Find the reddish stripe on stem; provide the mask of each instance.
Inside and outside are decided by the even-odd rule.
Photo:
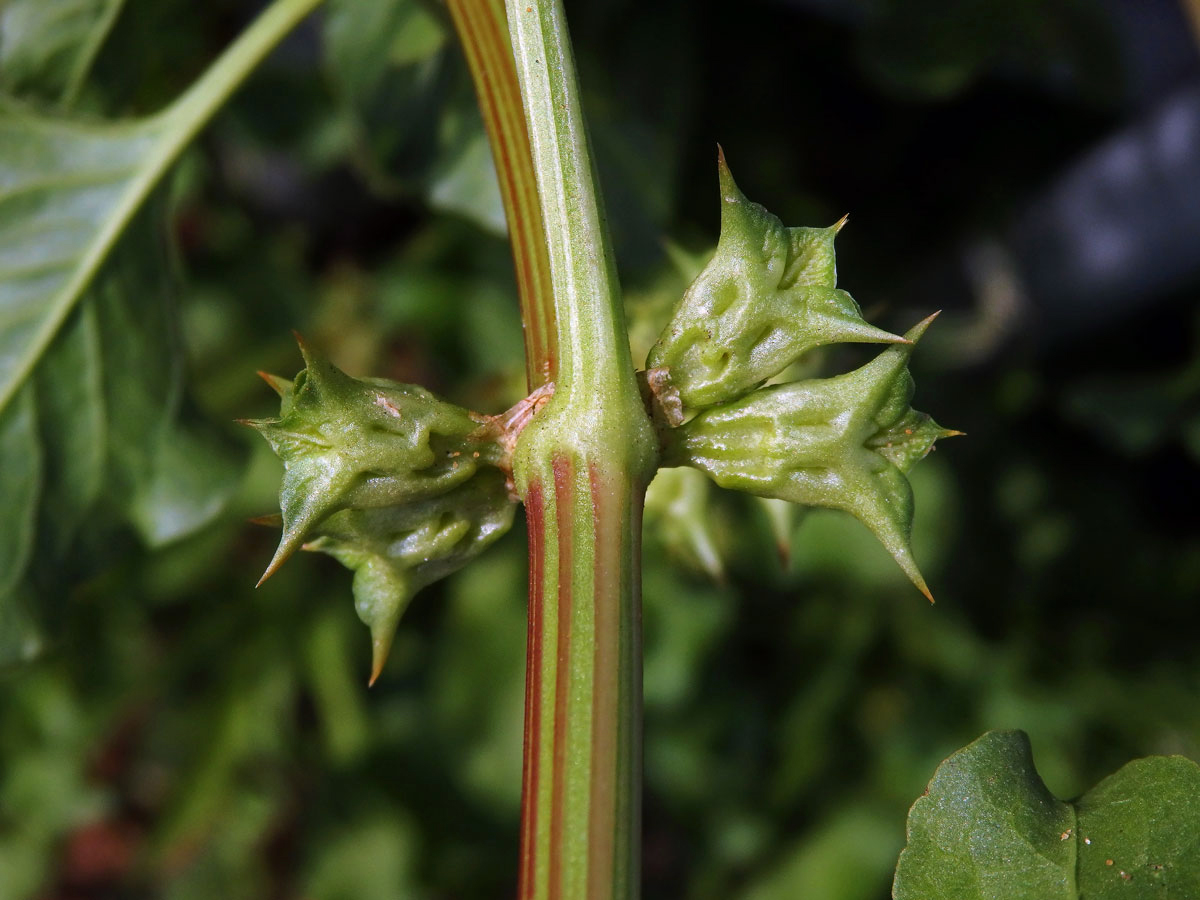
[[[624,782],[619,790],[622,806],[618,814],[630,826],[622,830],[624,846],[619,849],[616,857],[618,866],[628,866],[616,874],[616,884],[638,884],[641,870],[642,777],[643,763],[643,673],[641,572],[642,568],[642,526],[645,492],[645,486],[635,485],[630,493],[629,564],[623,573],[629,584],[625,595],[630,608],[622,610],[622,619],[626,626],[622,633],[622,670],[627,676],[623,683],[622,707],[627,708],[622,721],[631,731],[622,741],[620,752],[623,758],[620,768]]]
[[[616,778],[618,744],[624,738],[619,706],[619,613],[622,600],[622,546],[625,536],[621,527],[624,519],[618,506],[624,498],[617,498],[606,484],[594,463],[588,465],[595,540],[593,579],[594,586],[593,699],[589,833],[588,897],[596,898],[612,897],[617,791]]]
[[[535,862],[538,820],[538,800],[541,727],[541,670],[544,627],[544,504],[541,484],[532,483],[526,501],[527,524],[529,537],[529,602],[527,636],[527,661],[525,707],[524,758],[520,868],[518,896],[524,900],[534,897],[536,876]]]
[[[555,486],[555,506],[558,540],[557,657],[556,671],[549,874],[549,897],[553,900],[562,896],[562,862],[564,838],[565,776],[567,701],[569,678],[573,575],[572,492],[573,464],[566,456],[556,455],[552,463]]]
[[[519,84],[509,42],[503,0],[447,0],[471,72],[497,170],[508,223],[525,328],[528,384],[531,390],[554,379],[556,364],[555,315],[552,300],[549,261]]]

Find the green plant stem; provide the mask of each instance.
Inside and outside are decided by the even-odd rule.
[[[517,487],[526,503],[530,540],[530,600],[520,898],[637,898],[639,891],[640,795],[641,771],[640,520],[645,487],[657,467],[656,440],[637,388],[606,226],[598,200],[562,3],[551,0],[510,0],[507,7],[515,60],[523,98],[549,256],[559,356],[554,396],[521,435],[513,461]]]
[[[498,176],[507,222],[525,331],[527,381],[530,392],[555,379],[556,333],[549,263],[525,117],[509,37],[503,0],[446,0],[472,76]]]

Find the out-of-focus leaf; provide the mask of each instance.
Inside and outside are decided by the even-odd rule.
[[[797,900],[810,897],[822,900],[873,900],[886,880],[896,846],[895,833],[885,814],[858,804],[837,812],[801,840],[777,866],[742,895],[742,900]]]
[[[1119,95],[1121,66],[1111,23],[1102,7],[1077,0],[969,0],[950,3],[942,0],[882,0],[863,35],[858,54],[865,70],[884,87],[899,94],[937,99],[956,95],[990,70],[1002,68],[1007,75],[1044,83],[1061,92],[1069,92],[1095,103],[1107,103]]]
[[[1147,377],[1113,376],[1087,379],[1068,389],[1063,401],[1065,417],[1072,419],[1095,434],[1097,439],[1131,456],[1141,456],[1155,451],[1178,432],[1186,444],[1188,431],[1188,416],[1200,399],[1200,358],[1196,358],[1182,371]]]
[[[261,774],[255,769],[259,760],[277,758],[292,736],[290,714],[296,701],[295,672],[282,661],[269,639],[242,646],[240,654],[226,655],[216,707],[204,733],[192,726],[191,733],[199,748],[192,748],[189,770],[182,774],[162,819],[155,853],[158,864],[178,868],[180,863],[188,863],[182,897],[261,897],[242,882],[261,872],[260,856],[247,852],[251,847],[260,846],[271,826],[272,806],[280,800],[279,792],[286,790],[271,769]]]
[[[689,567],[702,571],[717,582],[724,578],[724,570],[716,519],[710,511],[710,496],[713,492],[712,484],[702,473],[688,468],[680,467],[659,470],[647,491],[645,509],[646,530],[649,535]]]
[[[331,606],[317,617],[308,633],[305,649],[306,668],[315,707],[320,724],[323,746],[331,761],[337,766],[355,760],[369,744],[370,732],[361,687],[350,650],[350,622],[339,607]]]
[[[61,577],[86,570],[90,564],[74,548],[86,524],[93,535],[102,534],[114,517],[133,526],[147,544],[157,547],[210,522],[232,493],[238,472],[237,458],[223,442],[181,419],[183,360],[176,334],[160,208],[142,214],[104,270],[90,296],[73,312],[19,396],[1,415],[0,464],[4,509],[16,513],[0,542],[4,576],[0,584],[0,614],[6,622],[0,642],[0,660],[23,656],[39,642],[17,621],[28,619],[14,593],[26,576],[37,582],[38,593],[57,591]]]
[[[418,848],[413,827],[404,817],[382,814],[337,829],[333,834],[314,849],[311,868],[304,880],[305,886],[304,896],[319,900],[344,900],[349,897],[358,900],[393,900],[398,897],[413,898],[421,896],[415,888],[414,870],[416,866]]]
[[[442,122],[443,143],[452,150],[434,168],[428,198],[436,208],[465,216],[497,234],[505,233],[506,219],[491,151],[476,110],[468,107],[450,110]]]
[[[331,0],[325,22],[325,68],[345,112],[355,124],[357,147],[354,157],[375,189],[385,192],[416,191],[424,194],[434,207],[462,215],[493,232],[504,233],[505,220],[496,173],[483,125],[460,52],[447,26],[415,0],[380,0],[368,4],[350,0]]]
[[[1045,900],[1049,898],[1186,898],[1200,896],[1200,766],[1182,757],[1151,757],[1130,763],[1073,804],[1053,798],[1034,768],[1029,740],[1023,732],[991,732],[945,761],[909,814],[908,847],[901,853],[894,886],[895,900],[982,900],[1003,897],[1007,900]]]
[[[229,456],[210,440],[175,424],[181,405],[182,354],[166,289],[169,282],[162,211],[144,211],[150,196],[180,152],[254,65],[318,0],[297,0],[272,6],[180,99],[157,116],[131,122],[93,124],[36,114],[8,99],[0,100],[0,420],[28,434],[29,415],[34,417],[48,486],[35,511],[24,492],[14,520],[26,524],[0,543],[0,552],[22,564],[6,570],[0,588],[0,620],[13,618],[11,589],[28,565],[28,528],[35,527],[40,546],[38,595],[59,596],[59,568],[73,537],[87,518],[89,539],[101,543],[108,523],[92,514],[109,504],[152,545],[172,540],[210,520],[233,485]],[[2,476],[17,478],[25,465],[15,436],[0,461]],[[18,396],[33,412],[10,413]],[[39,58],[38,72],[50,72],[48,58]]]
[[[330,76],[346,98],[363,107],[370,106],[375,95],[382,90],[391,70],[431,59],[450,39],[441,24],[416,0],[388,0],[367,4],[358,3],[353,0],[332,0],[327,7],[325,19],[325,54]]]
[[[77,92],[100,46],[122,7],[124,0],[7,0],[0,8],[0,90],[11,95],[28,96],[43,100],[69,102]]]
[[[94,280],[161,169],[162,119],[112,126],[84,126],[63,120],[36,117],[14,106],[0,106],[0,306],[0,410],[28,382],[55,335]]]
[[[268,836],[277,811],[275,799],[264,792],[238,785],[228,793],[227,806],[222,809],[221,827],[214,829],[195,860],[171,879],[163,893],[164,900],[207,900],[216,896],[228,900],[256,900],[269,890],[269,873],[267,865],[259,849]]]
[[[732,599],[728,592],[703,583],[687,585],[686,602],[678,602],[679,586],[662,560],[657,564],[647,565],[644,572],[645,620],[644,659],[645,705],[657,714],[681,710],[703,692],[700,677],[706,666],[714,666],[713,657],[733,616]]]
[[[520,783],[512,774],[520,767],[523,722],[525,613],[523,601],[523,560],[511,543],[480,559],[447,584],[449,605],[446,621],[446,637],[431,664],[430,692],[436,708],[432,723],[444,736],[445,745],[454,749],[449,758],[465,793],[515,817],[520,807]]]
[[[96,714],[58,674],[42,671],[22,680],[22,690],[5,696],[5,711],[0,731],[0,900],[25,900],[40,893],[45,872],[63,832],[100,817],[110,802],[105,790],[88,779],[85,758],[94,747],[92,718]]]
[[[254,66],[318,0],[276,3],[178,100],[157,116],[127,122],[94,124],[38,115],[8,100],[0,101],[0,412],[7,406],[17,391],[31,379],[57,333],[94,282],[125,231],[182,150]]]
[[[32,552],[36,523],[36,507],[40,485],[41,463],[36,432],[36,420],[32,389],[26,389],[0,416],[0,460],[4,460],[4,476],[0,481],[0,509],[4,510],[6,526],[0,533],[0,597],[13,590]]]

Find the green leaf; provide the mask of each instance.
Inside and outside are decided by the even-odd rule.
[[[0,532],[0,597],[13,589],[32,552],[36,525],[36,501],[40,487],[41,463],[36,432],[36,416],[32,390],[25,390],[0,417],[0,459],[3,463],[3,476],[0,480],[0,509],[4,510],[5,527]]]
[[[417,830],[406,817],[392,813],[372,813],[353,821],[341,823],[327,834],[320,834],[303,858],[308,861],[302,878],[305,896],[318,900],[341,900],[352,897],[358,900],[392,900],[397,897],[422,897],[417,885],[418,861],[421,857]]]
[[[14,592],[28,579],[35,588],[25,593],[55,596],[72,576],[86,573],[94,563],[85,546],[98,544],[114,522],[131,525],[148,545],[159,546],[209,523],[233,493],[240,469],[238,456],[222,441],[189,422],[183,414],[183,355],[176,331],[160,204],[142,214],[109,262],[88,298],[76,309],[48,351],[30,383],[0,418],[8,426],[0,443],[0,493],[8,494],[5,510],[17,510],[15,527],[0,542],[0,563],[6,576],[0,583],[0,616],[13,617],[42,610],[22,608]],[[26,637],[0,640],[0,661],[28,655],[25,648],[37,645]],[[16,634],[30,631],[12,622]]]
[[[144,209],[154,190],[180,152],[261,59],[319,0],[277,0],[188,92],[158,117],[123,123],[88,123],[38,114],[8,99],[0,100],[0,435],[0,495],[8,522],[0,539],[0,662],[23,657],[41,642],[35,629],[44,598],[60,598],[64,579],[90,568],[86,555],[75,551],[77,537],[102,545],[113,518],[132,524],[150,545],[171,541],[210,520],[233,489],[234,465],[222,444],[181,423],[183,358],[171,305],[163,209]],[[23,70],[49,72],[49,60]]]
[[[938,769],[925,794],[913,805],[908,822],[908,845],[900,856],[893,889],[896,900],[1124,900],[1186,900],[1200,896],[1200,766],[1182,757],[1153,757],[1131,762],[1073,804],[1052,797],[1035,770],[1028,738],[1023,732],[990,732],[946,760]]]
[[[896,852],[897,837],[888,824],[888,818],[860,801],[841,807],[819,823],[791,848],[785,851],[777,864],[740,896],[740,900],[871,900],[878,897],[881,884],[885,884]]]
[[[99,48],[123,6],[123,0],[7,0],[0,8],[0,91],[12,95],[68,104],[78,92]]]
[[[154,121],[115,126],[85,126],[69,121],[35,116],[7,103],[0,107],[0,224],[0,409],[31,377],[57,332],[93,281],[162,169],[154,164],[163,134],[162,123]]]
[[[29,379],[72,310],[95,280],[121,236],[181,151],[264,56],[319,0],[277,0],[180,99],[157,117],[117,124],[89,124],[34,114],[10,101],[0,102],[0,411]]]
[[[1169,898],[1173,900],[1200,897],[1200,766],[1182,756],[1148,758],[1132,761],[1083,796],[1076,804],[1079,825],[1075,837],[1078,848],[1079,896],[1093,900],[1138,897]]]

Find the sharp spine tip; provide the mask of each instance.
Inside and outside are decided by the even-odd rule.
[[[280,545],[265,571],[255,586],[256,588],[260,586],[277,571],[290,556],[295,547],[289,547],[282,541]],[[287,536],[285,533],[285,542]]]
[[[368,685],[372,686],[380,676],[390,653],[394,634],[390,634],[385,638],[381,637],[372,639],[372,670]],[[394,622],[392,628],[394,629]]]
[[[781,565],[785,571],[790,570],[791,560],[791,553],[790,546],[781,541],[777,543],[776,548]]]
[[[287,379],[259,369],[256,374],[279,396],[284,396],[286,388],[290,387],[291,382]]]

